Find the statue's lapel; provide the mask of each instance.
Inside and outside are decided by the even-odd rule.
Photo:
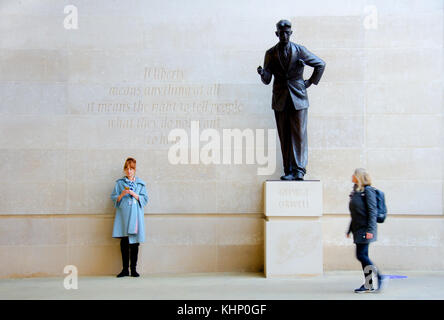
[[[288,71],[290,71],[290,69],[296,65],[297,60],[298,56],[297,52],[296,45],[292,43],[290,43],[291,49],[291,56],[289,61]]]
[[[287,69],[281,58],[281,56],[279,52],[279,48],[277,44],[275,47],[275,55],[276,55],[278,60],[279,60],[280,65],[283,71],[285,72]]]

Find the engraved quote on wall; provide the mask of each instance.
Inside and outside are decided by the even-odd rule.
[[[86,106],[87,114],[97,114],[116,115],[111,118],[107,117],[103,126],[109,129],[136,130],[143,130],[144,134],[142,142],[146,147],[168,145],[175,142],[168,142],[168,132],[175,128],[189,129],[191,121],[199,121],[199,127],[203,129],[212,128],[217,130],[221,129],[221,116],[241,114],[243,110],[243,103],[238,100],[224,99],[221,93],[221,85],[217,83],[203,84],[187,83],[185,71],[178,69],[172,70],[162,67],[145,67],[142,73],[144,84],[135,86],[118,84],[104,88],[106,98],[101,101],[89,101]]]

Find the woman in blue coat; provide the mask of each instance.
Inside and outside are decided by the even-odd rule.
[[[352,232],[354,241],[356,245],[356,256],[362,266],[366,283],[359,288],[354,290],[356,293],[373,292],[372,271],[376,271],[378,280],[378,291],[381,287],[381,283],[382,277],[375,266],[369,258],[368,254],[369,244],[377,239],[377,207],[375,190],[371,186],[371,179],[368,173],[363,168],[357,168],[352,177],[352,182],[354,183],[354,187],[350,197],[349,209],[351,214],[351,222],[347,234],[348,238]]]
[[[122,257],[123,270],[116,277],[130,276],[128,269],[130,259],[131,277],[138,277],[139,275],[136,270],[139,243],[145,242],[144,206],[148,203],[148,199],[145,182],[139,178],[135,176],[136,168],[136,160],[133,158],[127,158],[124,165],[125,176],[117,180],[113,191],[111,195],[111,199],[116,209],[112,237],[121,239],[120,245]]]

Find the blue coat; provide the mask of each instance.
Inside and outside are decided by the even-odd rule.
[[[135,183],[135,188],[134,192],[140,196],[138,202],[135,198],[128,194],[126,195],[117,203],[117,199],[121,193],[123,191],[130,181],[126,176],[117,180],[113,191],[111,195],[111,199],[113,202],[116,209],[112,237],[116,238],[125,237],[129,237],[129,243],[141,243],[145,241],[144,209],[144,207],[148,202],[148,197],[146,189],[146,185],[144,181],[137,177]]]

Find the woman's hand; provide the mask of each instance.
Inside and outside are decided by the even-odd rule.
[[[130,190],[128,189],[124,189],[121,193],[117,199],[117,202],[121,202],[120,201],[125,195],[129,194]]]
[[[120,195],[120,197],[124,197],[126,195],[131,193],[129,192],[133,192],[132,191],[128,189],[124,189],[124,191],[123,189]]]
[[[134,192],[135,191],[129,190],[129,194],[135,198],[137,200],[139,200],[139,195]]]
[[[366,233],[366,239],[372,239],[373,238],[373,234],[371,233]]]
[[[346,233],[346,237],[349,238],[350,238],[350,233]]]

